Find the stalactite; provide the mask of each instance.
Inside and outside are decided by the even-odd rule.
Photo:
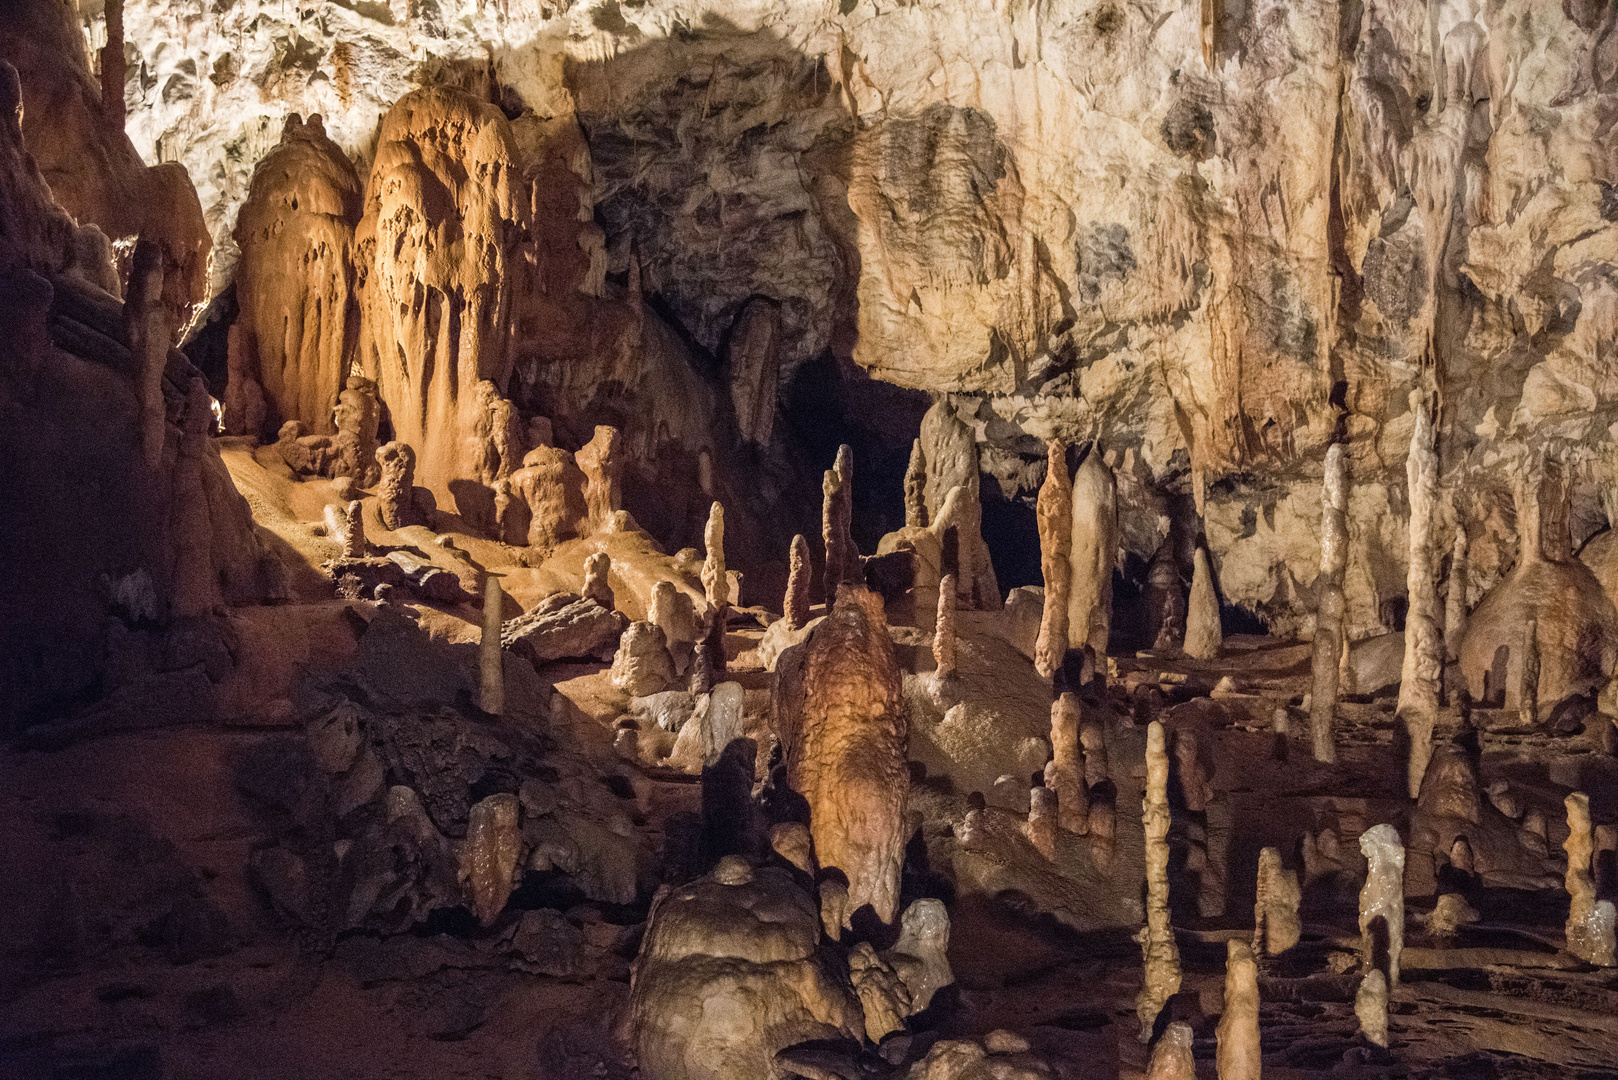
[[[1312,680],[1310,716],[1312,747],[1315,760],[1333,764],[1336,760],[1334,724],[1339,688],[1339,667],[1344,639],[1345,598],[1342,587],[1347,557],[1347,489],[1344,445],[1337,443],[1327,449],[1323,490],[1320,588],[1312,653]]]
[[[1066,446],[1060,439],[1051,439],[1047,448],[1047,474],[1037,496],[1036,512],[1045,595],[1040,627],[1035,648],[1035,667],[1041,676],[1050,678],[1061,666],[1069,645],[1069,617],[1068,594],[1071,583],[1069,555],[1073,540],[1073,487],[1067,475]]]
[[[1432,752],[1432,731],[1437,718],[1442,650],[1438,635],[1434,540],[1438,466],[1432,410],[1424,395],[1413,402],[1416,415],[1406,467],[1410,511],[1407,592],[1409,601],[1405,627],[1405,648],[1397,712],[1404,725],[1409,740],[1408,795],[1416,799]]]

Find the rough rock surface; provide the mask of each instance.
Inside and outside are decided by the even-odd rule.
[[[593,657],[604,660],[612,660],[628,622],[622,614],[608,610],[591,600],[571,593],[557,593],[517,618],[507,622],[502,629],[502,643],[505,648],[524,650],[537,664],[567,658]]]

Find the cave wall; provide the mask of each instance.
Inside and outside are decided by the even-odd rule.
[[[614,345],[569,311],[610,294],[653,312],[692,372],[668,376],[718,405],[728,344],[747,305],[763,299],[779,314],[779,383],[824,356],[900,386],[946,395],[980,440],[985,470],[1011,499],[1032,499],[1046,436],[1100,441],[1119,476],[1126,549],[1144,560],[1156,547],[1163,512],[1206,534],[1224,598],[1259,612],[1279,631],[1309,633],[1316,571],[1321,451],[1334,436],[1349,440],[1353,531],[1347,590],[1351,634],[1376,632],[1404,579],[1404,464],[1415,388],[1438,397],[1445,493],[1439,545],[1460,522],[1473,536],[1475,596],[1508,567],[1515,544],[1509,493],[1535,453],[1569,460],[1578,536],[1604,528],[1612,446],[1618,146],[1612,132],[1618,39],[1613,6],[1592,0],[1240,1],[1218,5],[1205,35],[1201,5],[1174,0],[872,4],[654,0],[639,3],[312,5],[296,9],[251,0],[200,7],[134,0],[126,5],[130,134],[145,157],[183,162],[195,180],[216,247],[215,285],[231,273],[233,218],[286,113],[318,113],[364,176],[376,152],[379,118],[416,85],[458,85],[524,124],[568,133],[531,168],[562,181],[533,212],[545,258],[575,261],[573,289],[551,287],[512,358],[518,406],[585,429],[608,410],[655,433],[668,379],[647,385],[644,349]],[[578,364],[580,324],[624,372],[610,409],[585,382],[602,368]],[[701,438],[677,441],[691,467],[700,467]]]

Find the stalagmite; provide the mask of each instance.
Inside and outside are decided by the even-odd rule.
[[[1539,718],[1539,687],[1541,675],[1541,659],[1539,643],[1538,620],[1530,618],[1524,626],[1518,702],[1519,718],[1524,725],[1532,727],[1537,725]]]
[[[1453,660],[1458,658],[1467,615],[1467,591],[1469,583],[1468,538],[1465,529],[1458,524],[1452,552],[1451,564],[1446,599],[1444,638],[1446,657]]]
[[[1143,950],[1144,973],[1142,988],[1137,998],[1137,1015],[1141,1023],[1140,1041],[1149,1041],[1157,1015],[1169,998],[1179,991],[1181,980],[1179,955],[1170,920],[1168,878],[1170,809],[1167,796],[1169,765],[1164,726],[1158,720],[1148,726],[1146,750],[1146,782],[1143,800],[1143,825],[1145,836],[1146,924],[1135,937]]]
[[[1223,1012],[1217,1028],[1217,1065],[1219,1080],[1260,1080],[1262,1063],[1259,1027],[1259,992],[1256,963],[1252,951],[1246,943],[1236,938],[1227,941],[1227,953]]]
[[[1164,536],[1149,565],[1147,592],[1148,616],[1152,620],[1150,629],[1154,651],[1171,652],[1182,647],[1186,626],[1186,597],[1182,586],[1172,525],[1167,517],[1159,517],[1159,530]]]
[[[1073,692],[1064,692],[1052,703],[1049,737],[1053,755],[1044,770],[1044,785],[1056,793],[1059,811],[1058,820],[1061,827],[1081,836],[1089,831],[1089,803],[1080,738],[1080,714],[1078,698]]]
[[[1056,832],[1058,827],[1059,801],[1058,793],[1048,787],[1034,787],[1029,791],[1030,807],[1025,826],[1025,835],[1036,850],[1048,860],[1054,860],[1056,852]]]
[[[1187,656],[1201,660],[1218,659],[1223,643],[1218,599],[1214,587],[1206,550],[1200,546],[1195,550],[1193,578],[1189,596],[1184,651]]]
[[[847,522],[844,515],[849,506],[850,481],[836,468],[825,471],[823,478],[823,512],[822,535],[825,551],[825,566],[824,577],[825,595],[828,609],[834,602],[837,586],[852,580],[851,572],[857,577],[858,557],[852,554]]]
[[[1196,1080],[1195,1062],[1192,1050],[1194,1033],[1189,1024],[1177,1021],[1168,1025],[1153,1051],[1145,1080]]]
[[[356,500],[349,503],[345,511],[346,521],[346,529],[343,540],[345,558],[362,559],[367,555],[367,547],[364,529],[362,503]]]
[[[522,838],[519,828],[520,803],[517,796],[509,793],[498,793],[484,798],[471,807],[468,815],[466,839],[461,854],[460,878],[467,894],[468,905],[483,927],[491,926],[503,909],[512,891],[521,852]]]
[[[922,420],[920,439],[927,472],[924,501],[928,517],[927,528],[940,538],[953,529],[956,538],[954,558],[944,560],[944,569],[956,573],[961,604],[970,610],[998,610],[1001,605],[1001,595],[990,555],[982,534],[982,504],[980,494],[980,460],[974,429],[960,419],[949,399],[939,395]]]
[[[1035,647],[1035,666],[1041,677],[1050,678],[1060,668],[1069,646],[1068,603],[1072,575],[1069,564],[1069,552],[1073,545],[1073,486],[1067,475],[1066,446],[1059,438],[1048,442],[1047,473],[1037,498],[1036,511],[1045,597],[1039,632]]]
[[[811,570],[808,543],[802,535],[798,533],[792,540],[789,558],[790,567],[787,587],[783,605],[783,615],[789,629],[798,630],[807,625],[810,617],[810,598]]]
[[[480,645],[480,685],[479,706],[483,712],[493,715],[502,715],[504,707],[504,688],[503,656],[501,643],[503,594],[499,575],[488,573],[485,580],[482,626]]]
[[[935,664],[935,678],[942,682],[953,678],[956,672],[956,580],[954,574],[945,574],[940,583],[932,647]]]
[[[136,364],[139,399],[142,456],[149,468],[156,469],[161,461],[166,432],[166,409],[162,388],[170,344],[168,312],[163,302],[164,260],[162,249],[157,242],[141,239],[135,247],[123,311],[125,343]]]
[[[1367,1039],[1377,1046],[1386,1048],[1388,1044],[1388,982],[1381,969],[1372,969],[1366,973],[1356,994],[1355,1003],[1355,1013],[1360,1025],[1360,1029]]]
[[[1084,754],[1085,781],[1088,787],[1093,788],[1109,779],[1109,765],[1104,728],[1098,721],[1087,721],[1082,726],[1080,736]]]
[[[611,566],[611,557],[605,552],[596,552],[585,559],[582,594],[585,598],[593,600],[608,611],[613,611],[616,607],[615,596],[609,582]]]
[[[723,546],[724,534],[724,519],[723,506],[717,501],[711,504],[710,513],[704,532],[704,539],[706,554],[700,577],[704,587],[709,610],[718,610],[728,606],[731,600]]]
[[[669,580],[660,580],[653,587],[648,620],[662,629],[677,673],[684,675],[690,664],[694,645],[700,638],[701,632],[692,597]]]
[[[610,669],[609,682],[633,698],[645,697],[663,691],[674,682],[675,674],[663,631],[650,621],[631,622],[622,635]]]
[[[1327,449],[1323,493],[1320,584],[1313,648],[1310,720],[1313,757],[1318,761],[1331,764],[1336,761],[1334,722],[1339,690],[1339,671],[1344,635],[1345,598],[1342,587],[1348,553],[1346,468],[1344,444],[1335,443]]]
[[[392,441],[378,448],[376,458],[381,473],[377,491],[379,515],[385,528],[393,530],[420,523],[414,504],[414,453],[408,445],[397,441]]]
[[[1111,469],[1104,463],[1099,445],[1094,445],[1071,481],[1071,543],[1068,557],[1070,577],[1067,632],[1069,647],[1076,649],[1089,645],[1097,657],[1105,657],[1111,625],[1112,577],[1119,550],[1119,532],[1116,501],[1116,481]]]
[[[1278,955],[1297,944],[1301,934],[1299,915],[1301,891],[1296,871],[1284,869],[1278,848],[1266,847],[1260,851],[1257,881],[1257,897],[1255,905],[1255,930],[1253,940],[1255,949],[1262,947],[1263,953],[1270,956]]]
[[[907,527],[924,528],[928,525],[925,497],[926,476],[925,461],[921,441],[918,437],[913,443],[904,481],[905,523]]]
[[[1368,862],[1367,878],[1359,896],[1359,923],[1362,958],[1368,968],[1385,969],[1389,987],[1397,987],[1399,980],[1399,965],[1403,941],[1404,910],[1403,887],[1405,851],[1398,834],[1392,825],[1380,824],[1364,832],[1360,838],[1360,847]],[[1376,924],[1380,921],[1385,932],[1386,941],[1379,941]]]
[[[1565,886],[1572,900],[1566,926],[1567,951],[1587,963],[1603,967],[1618,965],[1615,955],[1615,908],[1611,900],[1597,900],[1593,864],[1594,844],[1588,797],[1584,792],[1572,792],[1565,800],[1570,835],[1564,843],[1567,859]]]
[[[1432,751],[1432,731],[1437,718],[1439,687],[1442,671],[1442,647],[1438,636],[1434,534],[1438,467],[1431,407],[1423,396],[1413,403],[1416,415],[1406,467],[1407,485],[1410,508],[1409,537],[1409,561],[1407,577],[1408,608],[1405,623],[1405,647],[1397,711],[1408,735],[1409,749],[1407,780],[1409,797],[1417,798]],[[1389,985],[1397,986],[1396,972]]]

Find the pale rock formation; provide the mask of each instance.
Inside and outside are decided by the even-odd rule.
[[[1618,966],[1618,959],[1615,955],[1615,910],[1612,900],[1596,900],[1596,886],[1592,868],[1594,849],[1588,797],[1584,792],[1573,792],[1566,797],[1569,836],[1564,843],[1567,859],[1565,886],[1571,898],[1570,910],[1566,925],[1567,951],[1585,962],[1602,967]]]
[[[787,587],[783,602],[783,617],[788,630],[801,630],[809,622],[810,602],[811,570],[808,543],[800,533],[793,537],[789,553],[789,574]]]
[[[574,456],[576,464],[584,476],[583,497],[586,519],[577,526],[580,536],[611,530],[611,520],[622,508],[621,476],[623,465],[620,452],[623,441],[617,428],[598,424],[591,439]]]
[[[962,603],[970,609],[992,609],[1000,607],[1001,597],[986,543],[982,540],[978,448],[971,429],[958,418],[946,399],[939,399],[923,417],[919,442],[926,467],[924,498],[929,530],[941,538],[951,528],[956,534],[955,565],[942,567],[941,572],[955,572]]]
[[[1062,828],[1079,835],[1089,832],[1089,803],[1085,764],[1080,741],[1080,709],[1077,696],[1071,692],[1064,692],[1052,703],[1049,736],[1053,756],[1044,769],[1044,785],[1054,792],[1058,801],[1058,822]]]
[[[789,871],[767,868],[755,870],[737,856],[728,856],[706,877],[669,891],[656,902],[631,973],[630,992],[622,1023],[628,1043],[636,1052],[641,1074],[661,1080],[748,1080],[777,1075],[773,1055],[785,1047],[813,1039],[860,1039],[866,1023],[855,991],[819,951],[820,920],[814,899],[794,882]]]
[[[1478,911],[1470,906],[1462,895],[1457,893],[1447,893],[1439,896],[1432,911],[1426,918],[1426,928],[1430,935],[1441,938],[1453,936],[1463,926],[1478,922],[1481,917]]]
[[[1607,685],[1618,663],[1618,611],[1586,564],[1571,557],[1567,476],[1558,462],[1546,459],[1519,489],[1517,511],[1519,543],[1518,565],[1480,601],[1467,620],[1459,648],[1460,666],[1467,690],[1474,699],[1547,719],[1558,705],[1572,697],[1592,695]]]
[[[336,433],[332,441],[333,456],[331,471],[332,477],[349,477],[358,487],[369,487],[379,482],[380,470],[376,457],[379,422],[379,412],[374,381],[356,373],[349,373],[332,414]]]
[[[1187,606],[1177,556],[1177,547],[1168,518],[1160,518],[1160,531],[1165,535],[1148,567],[1147,597],[1148,613],[1151,623],[1149,630],[1155,651],[1172,652],[1182,647],[1186,628]]]
[[[676,678],[673,662],[669,655],[662,630],[652,622],[639,621],[631,623],[620,638],[609,675],[611,684],[635,699],[659,693],[673,684]]]
[[[730,603],[729,581],[726,571],[724,545],[724,512],[721,503],[713,502],[704,532],[705,557],[701,572],[701,578],[710,612],[722,612]]]
[[[1345,449],[1342,443],[1334,443],[1327,449],[1323,486],[1319,589],[1312,653],[1312,673],[1310,719],[1312,751],[1316,761],[1333,764],[1336,760],[1334,725],[1339,686],[1339,669],[1345,643],[1343,579],[1347,563],[1349,540],[1347,521],[1348,498]]]
[[[586,480],[573,455],[557,447],[539,445],[523,457],[521,466],[508,477],[510,491],[528,507],[529,523],[525,543],[544,552],[563,540],[580,535],[580,526],[588,517],[584,495]]]
[[[744,717],[744,688],[737,682],[722,682],[715,686],[710,694],[707,709],[700,713],[699,724],[704,766],[715,765],[732,742],[745,736]]]
[[[1374,1045],[1385,1048],[1388,1044],[1388,981],[1382,970],[1373,968],[1366,973],[1362,980],[1355,997],[1355,1012],[1362,1034]]]
[[[584,566],[584,581],[581,594],[586,598],[594,601],[606,610],[615,610],[616,606],[615,597],[609,581],[612,564],[611,556],[604,552],[596,552],[586,558]]]
[[[862,588],[841,588],[832,611],[803,644],[787,652],[777,665],[773,712],[790,786],[808,801],[814,846],[822,868],[838,867],[848,878],[851,911],[869,903],[880,920],[890,924],[897,914],[899,875],[907,833],[903,819],[910,778],[907,760],[908,713],[903,699],[901,675],[888,634],[880,597]]]
[[[1109,765],[1104,726],[1097,721],[1087,721],[1081,726],[1080,739],[1084,755],[1085,783],[1092,789],[1109,778]]]
[[[1146,1074],[1147,1080],[1196,1080],[1195,1062],[1192,1051],[1194,1033],[1189,1024],[1178,1021],[1169,1024],[1153,1050]]]
[[[750,299],[738,316],[729,336],[724,366],[724,373],[739,433],[744,441],[760,446],[768,446],[771,441],[777,408],[781,326],[780,305],[760,297]]]
[[[859,563],[858,556],[853,550],[848,517],[851,507],[851,478],[847,477],[836,467],[823,473],[822,535],[825,552],[824,584],[827,607],[831,606],[839,585],[857,580]],[[843,459],[839,450],[839,463]]]
[[[504,596],[499,575],[488,573],[485,578],[482,613],[482,626],[479,651],[480,663],[479,706],[486,714],[499,715],[504,712],[505,689],[502,642]]]
[[[1460,643],[1464,634],[1468,610],[1467,593],[1469,583],[1468,538],[1465,528],[1457,527],[1453,544],[1446,596],[1444,639],[1446,660],[1455,660],[1459,658]]]
[[[920,438],[913,441],[904,481],[905,526],[909,528],[926,528],[928,524],[928,514],[925,496],[927,478],[925,457]]]
[[[948,958],[950,920],[944,904],[937,899],[926,898],[915,901],[906,908],[901,919],[899,940],[883,955],[909,991],[913,1013],[927,1009],[938,989],[954,984],[954,977]]]
[[[1220,1080],[1260,1080],[1262,1065],[1259,1026],[1259,992],[1256,961],[1247,943],[1232,938],[1227,944],[1223,1011],[1217,1029],[1217,1067]]]
[[[957,588],[955,574],[945,574],[940,582],[932,645],[935,668],[934,677],[941,683],[952,679],[956,673],[957,628],[956,621]]]
[[[534,210],[509,123],[497,107],[442,85],[407,93],[389,109],[381,124],[353,251],[361,282],[357,293],[362,316],[358,363],[377,380],[379,396],[388,406],[396,439],[415,448],[419,481],[441,501],[462,502],[450,481],[489,483],[488,460],[499,455],[472,434],[489,425],[489,394],[478,386],[487,380],[497,396],[511,374],[512,297],[525,291]]]
[[[979,1077],[992,1077],[996,1080],[1054,1080],[1057,1074],[1050,1066],[1029,1051],[1029,1044],[1017,1035],[1001,1030],[988,1033],[982,1043],[953,1039],[941,1039],[934,1042],[923,1058],[913,1064],[904,1075],[906,1080],[974,1080]]]
[[[1195,659],[1210,660],[1218,658],[1223,648],[1223,638],[1220,620],[1219,604],[1213,581],[1206,549],[1200,546],[1195,551],[1192,583],[1189,595],[1185,637],[1183,647],[1186,655]]]
[[[1380,824],[1364,832],[1360,838],[1360,847],[1368,862],[1367,876],[1359,897],[1359,923],[1362,959],[1368,969],[1384,971],[1389,987],[1398,987],[1399,961],[1403,946],[1405,850],[1396,831],[1391,825]]]
[[[503,910],[513,888],[521,859],[522,835],[519,825],[520,807],[518,797],[507,792],[489,796],[470,807],[466,837],[460,855],[460,878],[466,893],[468,906],[484,927],[490,926]]]
[[[1143,825],[1145,832],[1146,924],[1136,937],[1142,948],[1144,971],[1142,988],[1137,998],[1137,1015],[1141,1024],[1140,1041],[1149,1041],[1157,1015],[1164,1005],[1180,988],[1181,978],[1178,948],[1174,938],[1168,903],[1168,878],[1170,809],[1168,799],[1169,763],[1163,724],[1154,720],[1148,727],[1146,750],[1146,782],[1143,800]]]
[[[332,417],[348,371],[356,314],[350,302],[356,279],[352,258],[353,236],[364,203],[361,182],[347,156],[327,135],[320,115],[311,115],[306,123],[294,112],[284,122],[279,144],[258,162],[232,234],[240,253],[235,276],[243,375],[262,386],[272,425],[298,419],[311,434],[332,434],[337,428]]]
[[[1051,788],[1040,786],[1028,789],[1029,807],[1023,833],[1035,849],[1048,860],[1054,860],[1056,856],[1056,838],[1058,827],[1058,793]]]
[[[342,537],[343,553],[345,558],[359,559],[367,556],[367,546],[364,529],[363,504],[356,500],[349,503],[344,514],[346,521]]]
[[[1073,484],[1067,474],[1066,443],[1053,438],[1047,445],[1047,473],[1037,498],[1036,511],[1045,599],[1035,650],[1035,666],[1042,677],[1051,678],[1060,667],[1069,647],[1069,594],[1073,584],[1069,560],[1070,552],[1087,559],[1093,552],[1075,550],[1074,541],[1075,509],[1073,503]],[[1107,586],[1110,592],[1110,566]],[[1088,628],[1089,610],[1087,606],[1086,616]]]
[[[702,636],[693,598],[668,580],[660,580],[654,585],[648,619],[662,630],[677,674],[683,675],[691,664],[694,646]]]
[[[1112,577],[1119,555],[1119,536],[1116,481],[1112,471],[1102,459],[1100,445],[1093,445],[1073,478],[1071,489],[1072,522],[1069,573],[1067,632],[1069,647],[1079,649],[1088,645],[1099,658],[1106,655],[1112,615]],[[1047,583],[1047,604],[1054,602]]]
[[[1408,604],[1404,635],[1405,650],[1397,714],[1405,726],[1409,743],[1408,794],[1416,799],[1432,752],[1432,733],[1437,716],[1444,653],[1438,630],[1437,565],[1434,531],[1438,506],[1437,481],[1438,464],[1432,408],[1424,393],[1412,393],[1412,407],[1416,415],[1406,467],[1408,496],[1410,509],[1407,587]],[[1397,970],[1390,976],[1390,985],[1397,986]]]
[[[859,942],[851,950],[848,959],[850,978],[862,1006],[865,1036],[873,1043],[879,1043],[887,1034],[904,1029],[904,1019],[912,1010],[908,991],[895,973],[884,963],[869,942]]]
[[[811,836],[806,826],[798,822],[783,822],[772,826],[769,833],[770,848],[779,856],[797,869],[811,875],[815,869]]]
[[[1253,942],[1255,948],[1261,946],[1264,955],[1275,956],[1296,945],[1301,935],[1299,913],[1301,890],[1296,871],[1283,868],[1280,851],[1272,846],[1260,850],[1257,883],[1257,897],[1255,905],[1255,928]]]
[[[395,530],[411,525],[421,524],[421,517],[415,504],[414,483],[415,454],[410,445],[394,440],[378,448],[375,455],[380,472],[377,491],[379,515],[384,527]]]
[[[1043,620],[1044,598],[1044,588],[1037,586],[1020,586],[1009,591],[1003,608],[1005,637],[1019,653],[1031,661],[1035,660],[1038,637]]]

